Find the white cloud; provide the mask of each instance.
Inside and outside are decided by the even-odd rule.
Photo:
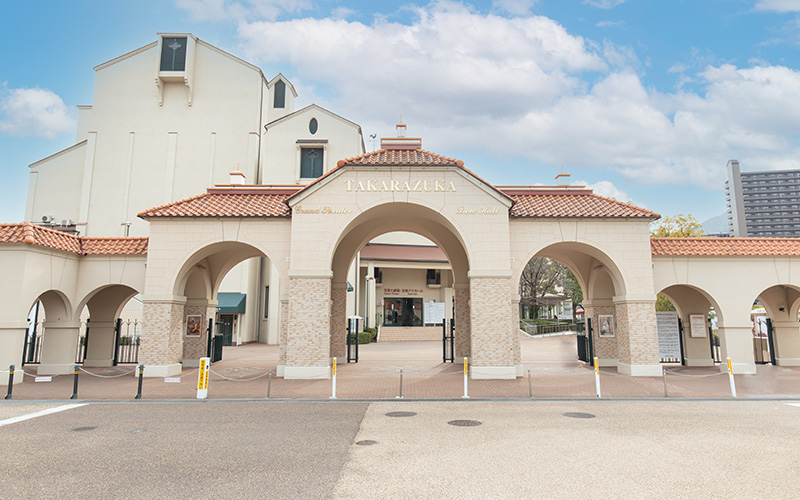
[[[48,89],[36,88],[19,88],[0,91],[0,133],[13,136],[37,136],[51,138],[64,133],[75,131],[75,122],[72,111],[66,106],[58,95]]]
[[[629,195],[624,191],[620,189],[611,182],[606,180],[593,183],[588,183],[585,181],[576,181],[571,184],[574,186],[580,186],[584,185],[588,188],[593,190],[594,194],[605,197],[614,199],[618,201],[635,205],[640,207],[645,208],[644,204],[633,201]]]
[[[536,2],[536,0],[492,0],[492,6],[495,8],[513,15],[524,15],[529,14]]]
[[[755,6],[755,10],[760,11],[772,11],[785,13],[786,12],[800,12],[800,0],[759,0]]]
[[[331,11],[331,17],[334,19],[345,19],[349,17],[355,13],[355,10],[342,6],[338,6]]]
[[[625,2],[627,0],[584,0],[583,3],[597,8],[604,9],[610,9],[615,7]]]
[[[433,150],[463,150],[501,157],[523,158],[535,164],[609,168],[644,183],[716,185],[723,179],[726,160],[736,157],[749,168],[800,168],[800,72],[785,67],[760,65],[745,68],[728,65],[707,66],[699,74],[678,63],[670,69],[685,82],[692,81],[692,91],[678,89],[672,93],[660,93],[642,84],[635,50],[605,42],[592,42],[571,34],[555,21],[542,16],[506,17],[480,13],[462,4],[439,2],[415,10],[416,18],[408,25],[381,20],[368,24],[330,19],[299,19],[283,22],[246,22],[238,24],[243,53],[252,61],[277,66],[266,73],[284,72],[303,88],[313,90],[300,96],[303,101],[316,102],[361,124],[366,134],[390,135],[401,114],[411,133],[424,137],[424,146]]]
[[[597,23],[596,22],[596,27],[601,27],[601,28],[605,27],[612,28],[622,27],[625,26],[625,21],[621,20],[617,21],[601,21]]]
[[[193,19],[200,21],[216,21],[230,19],[244,21],[267,20],[273,21],[282,13],[298,13],[311,8],[311,0],[244,0],[240,2],[229,0],[176,0],[176,6],[189,12]]]

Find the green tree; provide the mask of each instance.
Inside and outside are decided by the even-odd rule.
[[[656,237],[674,237],[678,238],[697,237],[703,236],[703,231],[702,226],[692,215],[684,214],[676,214],[678,215],[664,217],[656,221],[651,224],[651,236]]]
[[[530,306],[534,317],[538,319],[538,310],[540,306],[554,305],[552,300],[545,299],[545,295],[562,293],[573,300],[573,307],[582,301],[582,291],[577,280],[567,267],[560,263],[547,258],[535,257],[527,263],[520,280],[520,287],[521,305]]]
[[[657,296],[657,300],[655,306],[655,311],[676,311],[675,307],[669,299],[665,296],[659,293]]]

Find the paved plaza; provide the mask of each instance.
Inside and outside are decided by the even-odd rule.
[[[338,361],[336,398],[343,399],[416,399],[462,399],[464,392],[463,364],[441,362],[441,342],[398,342],[361,345],[359,363]],[[468,380],[468,396],[475,399],[576,399],[596,397],[595,378],[592,368],[577,360],[575,335],[538,338],[522,337],[523,377],[513,380]],[[208,397],[215,399],[327,399],[332,395],[332,380],[285,380],[276,376],[279,352],[276,345],[248,344],[241,346],[224,348],[223,360],[212,366]],[[727,374],[720,372],[719,367],[691,368],[665,364],[666,377],[632,377],[617,374],[614,368],[602,368],[600,376],[602,396],[608,398],[730,398],[731,390]],[[78,400],[131,400],[138,390],[133,365],[106,368],[88,368],[80,371]],[[759,365],[757,375],[734,375],[738,397],[800,399],[800,368]],[[36,365],[24,366],[25,380],[13,388],[13,400],[67,400],[73,392],[73,375],[56,376],[49,382],[35,382]],[[196,397],[197,368],[185,368],[180,375],[170,379],[144,378],[142,394],[144,400],[192,399]]]
[[[795,403],[747,400],[705,401],[593,401],[323,402],[271,401],[231,402],[99,402],[71,404],[63,411],[5,425],[7,419],[48,408],[63,409],[64,403],[33,404],[19,401],[0,404],[0,441],[6,451],[0,489],[7,498],[61,499],[66,498],[107,499],[171,498],[394,499],[526,498],[562,499],[796,498],[800,483],[796,465],[800,459],[796,436],[800,435],[800,407]]]

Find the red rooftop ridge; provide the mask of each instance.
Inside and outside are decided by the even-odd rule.
[[[24,223],[0,224],[0,243],[21,243],[55,249],[84,256],[89,255],[146,255],[148,248],[148,237],[87,237],[77,236],[35,225],[29,222]]]
[[[695,238],[651,238],[651,255],[656,256],[800,256],[800,238],[711,238],[697,237]]]

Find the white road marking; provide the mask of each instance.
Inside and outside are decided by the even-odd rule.
[[[793,406],[800,407],[800,403],[784,403],[790,406]]]
[[[69,404],[47,409],[21,416],[15,417],[0,421],[0,427],[46,415],[63,411],[87,405],[84,403],[78,403],[76,404]]]

